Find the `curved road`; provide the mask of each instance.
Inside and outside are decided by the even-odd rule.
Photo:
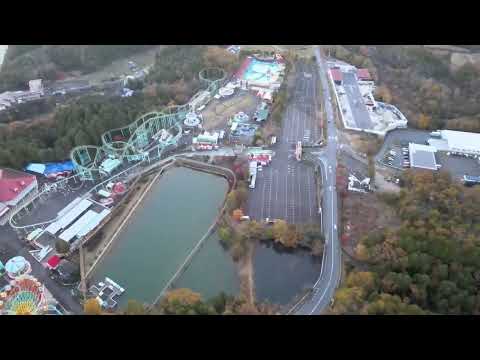
[[[341,276],[341,250],[338,237],[338,211],[336,185],[336,173],[337,161],[336,157],[337,149],[337,135],[330,96],[327,75],[327,68],[321,56],[319,47],[315,46],[315,55],[318,66],[319,74],[323,91],[323,101],[325,105],[326,115],[328,121],[327,126],[327,131],[328,139],[326,148],[317,156],[322,168],[323,183],[325,191],[322,206],[322,222],[325,238],[324,258],[323,258],[321,274],[314,286],[312,293],[309,297],[299,308],[296,313],[298,315],[319,315],[329,304],[334,295],[336,288],[339,284]]]

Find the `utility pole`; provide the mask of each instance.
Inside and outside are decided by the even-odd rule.
[[[321,229],[322,233],[324,233],[323,226],[323,214],[322,209],[323,208],[319,207],[319,211],[321,224]]]

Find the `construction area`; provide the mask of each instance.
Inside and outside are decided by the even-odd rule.
[[[367,69],[358,69],[351,65],[338,61],[329,61],[328,65],[330,69],[329,76],[339,109],[343,125],[346,129],[366,132],[379,135],[383,135],[392,130],[398,128],[406,128],[408,121],[402,113],[393,105],[381,102],[375,100],[373,94],[375,90],[375,84],[370,74]]]

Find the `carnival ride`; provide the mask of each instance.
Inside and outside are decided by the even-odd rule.
[[[28,213],[33,203],[46,201],[51,194],[61,189],[70,188],[79,188],[88,181],[92,182],[94,186],[82,196],[86,198],[92,193],[105,188],[108,183],[125,178],[136,177],[146,170],[147,165],[152,165],[162,161],[164,150],[172,145],[176,145],[182,134],[182,126],[188,113],[195,110],[195,106],[191,105],[193,99],[198,98],[198,94],[208,92],[209,95],[207,101],[212,98],[225,81],[227,74],[222,68],[207,68],[199,72],[200,82],[204,84],[205,88],[194,95],[186,105],[168,107],[160,112],[151,112],[143,115],[127,126],[107,131],[101,137],[101,146],[89,145],[84,145],[73,148],[70,154],[74,169],[74,175],[49,185],[29,201],[18,206],[12,212],[9,222],[12,229],[26,233],[38,228],[44,228],[57,219],[51,219],[34,224],[21,224],[20,219],[24,213]],[[108,159],[118,159],[124,167],[113,174],[102,170],[102,164]],[[171,134],[164,142],[156,136],[164,129]]]
[[[52,305],[49,300],[44,287],[37,279],[31,276],[25,275],[15,280],[12,280],[0,293],[0,314],[9,315],[35,315],[47,313]]]
[[[182,135],[182,125],[186,118],[187,114],[193,110],[190,102],[184,105],[168,107],[161,112],[151,112],[143,115],[127,126],[107,131],[101,136],[102,146],[84,145],[76,147],[71,151],[71,159],[74,165],[74,170],[82,180],[95,180],[111,175],[103,173],[100,168],[101,163],[109,156],[129,163],[148,160],[149,162],[160,159],[163,151],[167,146],[176,144]],[[217,92],[226,77],[225,71],[219,68],[207,68],[199,72],[199,79],[208,87],[201,92],[207,91],[211,97]],[[173,135],[166,141],[157,141],[156,134],[165,129]]]

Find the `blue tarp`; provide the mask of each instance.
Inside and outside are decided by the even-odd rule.
[[[74,166],[72,161],[65,161],[63,162],[49,163],[41,164],[35,163],[31,163],[26,166],[25,170],[39,173],[48,176],[49,174],[62,172],[69,171],[73,171]]]

